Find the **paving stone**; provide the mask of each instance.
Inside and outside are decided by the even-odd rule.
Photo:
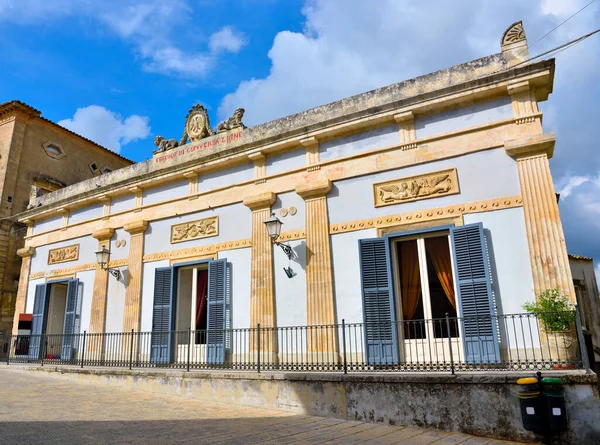
[[[34,373],[0,368],[0,444],[88,445],[121,444],[135,445],[160,444],[268,445],[301,444],[355,445],[367,443],[371,445],[412,444],[466,444],[475,445],[508,443],[466,435],[310,416],[303,416],[291,412],[202,401],[184,397],[149,393],[106,386],[98,386],[45,375],[39,372]]]

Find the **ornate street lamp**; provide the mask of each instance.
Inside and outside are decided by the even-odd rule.
[[[270,218],[264,221],[267,231],[273,243],[281,247],[284,252],[291,261],[293,256],[293,252],[292,248],[288,245],[278,242],[277,239],[280,235],[283,223],[275,216],[275,213],[272,213]]]
[[[122,279],[121,278],[121,274],[120,270],[116,269],[112,269],[108,268],[109,261],[110,257],[110,252],[105,246],[101,246],[103,247],[98,251],[94,253],[96,253],[97,262],[100,266],[102,270],[106,270],[118,280]]]

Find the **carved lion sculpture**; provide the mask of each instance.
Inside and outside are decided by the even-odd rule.
[[[153,153],[158,153],[167,151],[172,149],[178,146],[180,144],[174,139],[170,139],[168,140],[161,136],[156,136],[154,142],[154,144],[159,148]]]
[[[217,133],[225,132],[239,127],[246,128],[242,121],[243,116],[245,112],[244,108],[239,108],[234,111],[232,116],[226,120],[220,122],[216,128]]]

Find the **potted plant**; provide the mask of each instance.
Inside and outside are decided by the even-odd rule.
[[[557,288],[546,290],[537,295],[535,302],[527,302],[522,307],[528,312],[536,315],[537,319],[541,321],[541,326],[543,330],[542,339],[542,346],[545,351],[545,357],[549,357],[554,362],[562,362],[565,368],[565,362],[571,362],[575,360],[576,349],[575,314],[575,308],[567,296]]]

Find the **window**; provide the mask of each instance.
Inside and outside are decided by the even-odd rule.
[[[102,174],[106,174],[112,172],[112,169],[109,168],[105,166],[101,169],[102,173]]]
[[[193,342],[196,344],[206,344],[207,314],[208,268],[208,264],[202,264],[194,267],[182,268],[178,270],[178,280],[176,306],[177,306],[176,331],[185,331],[190,327],[192,331],[197,331]]]
[[[99,173],[99,169],[97,163],[95,162],[93,162],[89,164],[89,167],[92,173],[95,175]]]
[[[399,238],[395,240],[396,256],[395,255],[397,273],[395,277],[396,284],[396,293],[403,323],[405,339],[439,338],[448,338],[448,329],[446,323],[441,321],[447,312],[450,318],[457,318],[455,289],[449,241],[449,235],[446,233],[425,235],[409,239]],[[451,323],[450,337],[458,337],[458,332],[456,323]],[[423,320],[434,320],[430,322],[423,322]]]
[[[64,151],[59,144],[52,142],[47,142],[42,145],[46,154],[50,157],[57,160],[62,158],[66,155]]]
[[[435,351],[443,350],[451,337],[452,349],[462,347],[461,356],[469,363],[492,363],[500,360],[497,324],[492,316],[493,312],[490,272],[483,227],[480,223],[465,226],[444,228],[434,231],[427,229],[406,233],[390,234],[380,238],[360,240],[359,245],[363,307],[365,326],[365,350],[368,363],[395,363],[399,357],[406,357],[411,361],[431,361],[440,358]],[[449,327],[443,323],[446,312],[451,317],[461,317]],[[397,315],[401,321],[396,324]]]

